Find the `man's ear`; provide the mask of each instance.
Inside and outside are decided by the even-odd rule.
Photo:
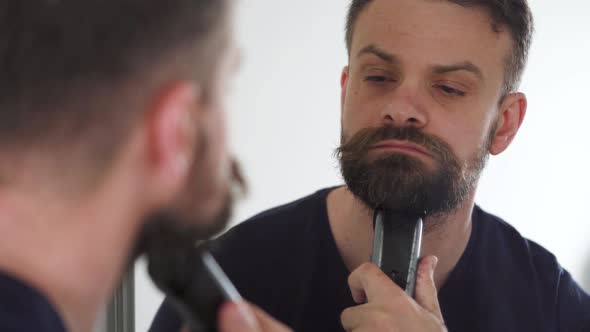
[[[146,146],[148,171],[150,178],[150,184],[159,199],[168,200],[179,191],[183,185],[188,174],[194,157],[195,146],[198,135],[197,117],[199,112],[200,102],[199,88],[190,82],[177,82],[161,90],[151,104],[146,121],[147,135]]]
[[[496,130],[492,139],[490,147],[490,152],[493,156],[499,154],[506,150],[513,140],[517,133],[525,117],[527,106],[526,96],[522,93],[512,93],[505,97],[500,106],[497,122]]]
[[[342,71],[340,83],[341,87],[341,112],[342,112],[344,108],[344,104],[346,96],[347,91],[347,87],[349,72],[349,67],[345,66]]]

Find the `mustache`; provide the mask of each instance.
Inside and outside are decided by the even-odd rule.
[[[405,126],[401,127],[397,126],[387,125],[380,127],[375,127],[363,128],[349,138],[343,133],[341,139],[341,144],[335,151],[336,156],[342,161],[355,160],[361,155],[365,154],[371,147],[380,142],[386,140],[391,140],[408,141],[424,147],[436,160],[442,163],[446,163],[453,159],[452,147],[437,136],[425,133],[419,129],[413,126]]]

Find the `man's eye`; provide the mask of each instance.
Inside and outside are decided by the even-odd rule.
[[[465,96],[466,93],[464,91],[456,89],[455,88],[444,85],[438,85],[440,86],[436,86],[445,94],[448,95]]]
[[[373,82],[377,82],[379,83],[389,81],[388,77],[384,76],[375,75],[373,76],[367,76],[365,79],[365,81]]]

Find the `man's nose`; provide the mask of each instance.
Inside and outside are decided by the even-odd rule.
[[[381,118],[382,124],[393,125],[402,127],[405,126],[413,126],[419,128],[426,126],[428,120],[426,111],[422,100],[421,93],[417,88],[399,86],[396,90],[392,92],[387,103],[381,112]]]

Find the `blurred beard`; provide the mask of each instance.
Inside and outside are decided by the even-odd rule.
[[[197,183],[189,183],[188,189],[180,195],[182,203],[173,207],[166,207],[156,211],[147,216],[140,232],[136,240],[130,261],[130,266],[141,255],[146,255],[149,265],[150,275],[173,274],[186,275],[192,266],[183,260],[187,257],[193,257],[197,244],[222,231],[226,227],[231,215],[235,194],[243,194],[246,190],[246,184],[237,160],[231,160],[229,181],[221,208],[212,216],[206,217],[200,216],[198,209],[193,207],[198,206],[200,202],[195,202],[194,206],[191,201],[199,200],[199,196],[192,187],[200,185]],[[201,148],[199,155],[203,156],[206,148]]]
[[[138,254],[147,254],[148,258],[156,254],[160,254],[166,252],[173,252],[180,248],[194,248],[198,241],[205,240],[214,235],[222,231],[225,227],[231,215],[232,205],[232,197],[228,195],[224,202],[223,207],[213,219],[201,220],[180,214],[176,211],[163,209],[150,215],[146,220],[137,242]]]
[[[198,243],[223,230],[231,214],[231,199],[229,195],[214,221],[208,220],[203,224],[194,219],[190,220],[172,211],[163,210],[155,213],[150,216],[143,227],[138,239],[133,261],[140,255],[145,255],[148,263],[148,271],[155,283],[161,288],[163,281],[178,280],[183,280],[194,273],[190,270],[194,269]]]
[[[341,145],[336,151],[340,164],[342,175],[349,190],[370,209],[386,209],[409,213],[432,215],[445,215],[457,209],[471,194],[487,161],[489,146],[491,142],[491,134],[484,147],[480,148],[471,159],[463,164],[454,154],[450,146],[440,138],[427,134],[412,126],[402,127],[385,126],[378,128],[365,128],[349,138],[342,135]],[[424,162],[417,158],[403,153],[385,153],[370,159],[368,153],[375,144],[388,139],[412,142],[424,147],[434,160],[436,169],[430,170]]]

